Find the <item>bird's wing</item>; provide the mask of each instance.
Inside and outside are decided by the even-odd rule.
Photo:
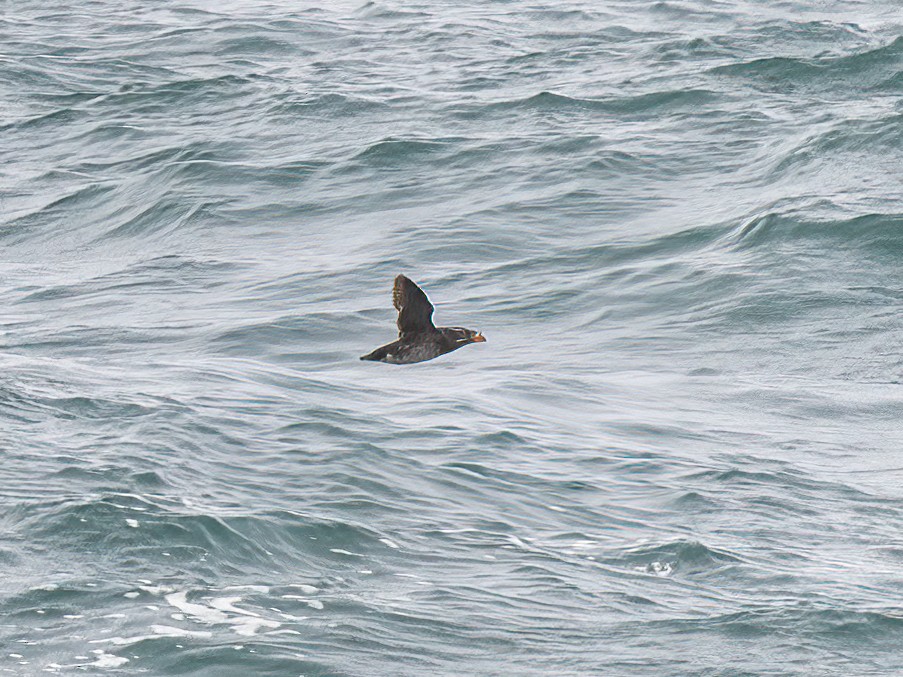
[[[403,337],[406,333],[414,333],[435,328],[431,318],[434,309],[424,292],[412,281],[404,275],[398,275],[395,279],[393,291],[393,305],[398,311],[397,325],[399,330],[399,336]]]

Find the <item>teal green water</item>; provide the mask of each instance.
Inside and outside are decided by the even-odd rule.
[[[24,2],[0,4],[0,674],[369,677],[372,676],[898,675],[903,664],[903,424],[903,181],[903,14],[897,0],[804,2],[719,1],[311,3],[299,2]],[[360,362],[357,357],[395,337],[390,284],[400,271],[422,284],[436,306],[436,321],[481,330],[489,342],[408,367]]]

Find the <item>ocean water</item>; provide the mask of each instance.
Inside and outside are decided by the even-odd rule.
[[[0,21],[0,671],[12,675],[370,676],[897,675],[903,672],[903,38],[900,0],[695,0],[379,2],[6,0]],[[436,306],[436,322],[482,330],[489,342],[411,367],[360,362],[357,357],[395,338],[392,279],[401,271],[422,285]]]

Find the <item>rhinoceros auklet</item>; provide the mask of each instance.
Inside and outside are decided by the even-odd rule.
[[[394,279],[393,304],[398,311],[397,325],[399,330],[399,339],[376,349],[370,353],[361,357],[360,360],[380,361],[393,364],[410,364],[429,360],[450,352],[469,344],[487,341],[481,333],[460,327],[435,327],[431,319],[434,309],[424,292],[412,281],[404,275],[399,275]]]

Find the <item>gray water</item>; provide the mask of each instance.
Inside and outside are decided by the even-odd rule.
[[[5,0],[0,29],[0,673],[19,675],[122,674],[228,676],[896,675],[903,671],[903,388],[903,182],[903,12],[898,0],[833,1],[403,2],[46,2]],[[357,357],[395,338],[391,280],[402,271],[422,285],[436,306],[436,322],[482,330],[488,341],[412,367],[360,362]]]

